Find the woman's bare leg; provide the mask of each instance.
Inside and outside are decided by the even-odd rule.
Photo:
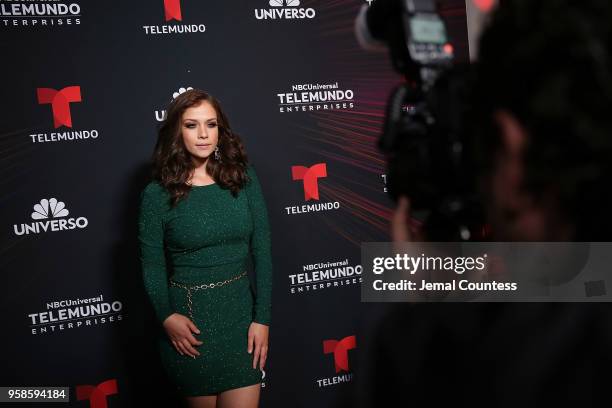
[[[217,398],[216,394],[211,396],[206,396],[188,397],[186,398],[188,403],[189,408],[216,408],[217,402]]]
[[[218,394],[217,404],[217,408],[257,408],[259,403],[261,384],[252,385],[225,391]]]

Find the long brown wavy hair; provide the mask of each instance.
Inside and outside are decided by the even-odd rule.
[[[194,168],[191,154],[184,145],[182,135],[181,122],[182,116],[186,109],[199,105],[205,101],[209,102],[216,111],[218,128],[218,144],[220,159],[218,160],[211,154],[206,164],[206,171],[216,182],[222,188],[229,189],[234,197],[249,179],[246,172],[248,161],[245,149],[238,135],[232,131],[227,117],[223,111],[218,100],[207,92],[197,89],[191,89],[177,96],[168,107],[166,117],[159,130],[157,142],[152,157],[153,166],[152,177],[171,194],[171,206],[174,207],[182,198],[186,198],[192,188],[187,183]]]

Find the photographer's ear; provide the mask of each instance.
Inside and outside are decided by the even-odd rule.
[[[514,115],[505,110],[500,110],[494,113],[494,120],[499,130],[499,149],[495,155],[495,166],[491,179],[492,185],[493,201],[498,208],[504,207],[508,209],[517,209],[524,206],[524,202],[527,198],[521,189],[521,185],[524,169],[522,157],[527,136],[523,127],[518,121]]]
[[[494,119],[500,130],[501,143],[503,148],[508,155],[514,157],[519,156],[523,151],[526,141],[527,136],[524,127],[519,122],[513,114],[505,110],[499,110],[494,115]]]
[[[498,202],[506,204],[504,205],[516,206],[526,198],[521,190],[521,185],[524,171],[523,154],[527,140],[527,136],[526,131],[513,114],[505,110],[500,110],[494,113],[494,118],[499,130],[500,146],[496,156],[496,168],[494,172],[493,183],[493,190]]]

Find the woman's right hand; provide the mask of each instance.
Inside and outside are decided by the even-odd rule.
[[[179,313],[173,313],[164,320],[163,326],[177,351],[182,355],[186,354],[194,358],[195,356],[201,354],[193,347],[203,344],[203,342],[196,339],[192,333],[200,334],[199,330],[189,318]]]

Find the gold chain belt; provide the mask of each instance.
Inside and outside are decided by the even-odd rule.
[[[229,279],[212,283],[189,286],[181,284],[171,279],[170,280],[170,284],[187,290],[188,305],[190,318],[194,322],[193,314],[192,291],[195,291],[205,289],[210,289],[220,287],[237,280],[247,275],[246,271]]]

